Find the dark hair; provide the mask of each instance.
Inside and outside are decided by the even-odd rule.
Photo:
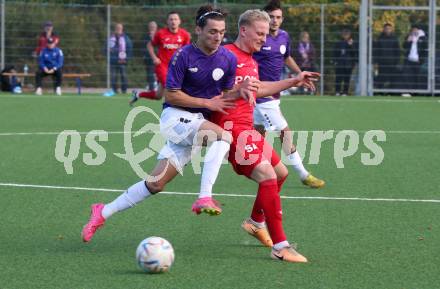
[[[178,15],[179,15],[178,12],[174,11],[171,11],[167,13],[167,18],[171,15],[175,14]]]
[[[224,21],[227,15],[227,13],[221,9],[219,8],[215,8],[211,5],[204,5],[206,6],[201,6],[198,10],[196,16],[196,25],[202,28],[207,25],[207,20],[210,19],[219,20],[223,20]]]
[[[385,23],[383,27],[385,28],[386,27],[392,27],[394,26],[390,23],[389,22]]]
[[[420,28],[421,26],[419,24],[415,23],[411,25],[411,29],[417,28],[418,29],[422,29]]]
[[[279,0],[271,0],[267,5],[263,7],[263,11],[270,12],[277,10],[281,10],[281,4]]]
[[[343,27],[341,31],[341,33],[347,33],[351,34],[352,32],[350,28],[348,27]]]

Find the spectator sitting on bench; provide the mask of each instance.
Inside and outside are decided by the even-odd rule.
[[[61,49],[56,47],[56,41],[52,38],[47,39],[47,46],[41,52],[39,56],[38,61],[39,67],[36,73],[36,95],[42,95],[42,78],[51,74],[55,81],[54,86],[56,95],[61,95],[62,71],[63,63],[64,59],[63,54]]]
[[[1,72],[0,83],[1,81],[1,90],[7,92],[11,92],[17,94],[21,94],[22,92],[20,79],[17,76],[13,75],[5,75],[2,73],[17,73],[14,66],[13,65],[9,65],[4,68]]]

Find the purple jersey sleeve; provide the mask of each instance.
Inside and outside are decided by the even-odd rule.
[[[185,75],[185,71],[187,67],[186,54],[182,53],[182,49],[180,49],[175,52],[169,64],[168,68],[166,84],[166,88],[170,90],[180,90],[182,87],[183,82]]]
[[[287,58],[290,56],[291,56],[291,40],[289,34],[286,33],[286,53],[284,55],[285,60]]]
[[[235,83],[235,79],[237,66],[237,59],[234,54],[233,56],[231,53],[229,69],[225,75],[224,83],[223,88],[225,90],[231,90],[233,87]]]

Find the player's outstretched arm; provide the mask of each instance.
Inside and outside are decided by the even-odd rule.
[[[232,108],[234,107],[234,99],[229,99],[224,97],[223,94],[214,97],[210,99],[200,98],[191,96],[187,94],[180,90],[170,90],[166,89],[164,94],[165,96],[165,101],[170,104],[176,106],[191,108],[206,108],[212,111],[219,111],[225,113],[225,109]]]
[[[257,93],[257,97],[265,97],[270,96],[276,94],[293,86],[303,86],[308,88],[314,91],[315,89],[314,83],[319,79],[320,75],[319,73],[305,71],[300,73],[296,76],[291,78],[286,79],[272,82],[266,81],[261,82],[261,85]]]

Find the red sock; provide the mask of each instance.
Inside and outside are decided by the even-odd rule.
[[[284,183],[287,178],[287,174],[284,178],[277,180],[278,190],[278,195],[282,189],[282,187]]]
[[[260,203],[260,198],[256,198],[252,211],[251,215],[251,219],[256,222],[261,223],[262,223],[266,220],[265,219],[261,204]],[[277,184],[278,188],[277,190],[278,194],[279,194],[285,181],[287,178],[287,176],[284,177],[284,178],[277,180]]]
[[[137,96],[141,98],[154,99],[156,99],[156,91],[152,90],[153,91],[144,91],[138,92]]]
[[[254,204],[251,215],[251,219],[256,222],[261,223],[262,223],[266,220],[265,219],[261,204],[260,203],[260,199],[262,198],[258,198],[258,195],[254,202]]]
[[[274,244],[287,240],[283,229],[282,222],[282,211],[280,198],[278,192],[277,194],[278,188],[277,180],[271,179],[259,183],[259,186],[256,203],[260,205],[263,211],[266,220],[266,224],[270,235]]]

